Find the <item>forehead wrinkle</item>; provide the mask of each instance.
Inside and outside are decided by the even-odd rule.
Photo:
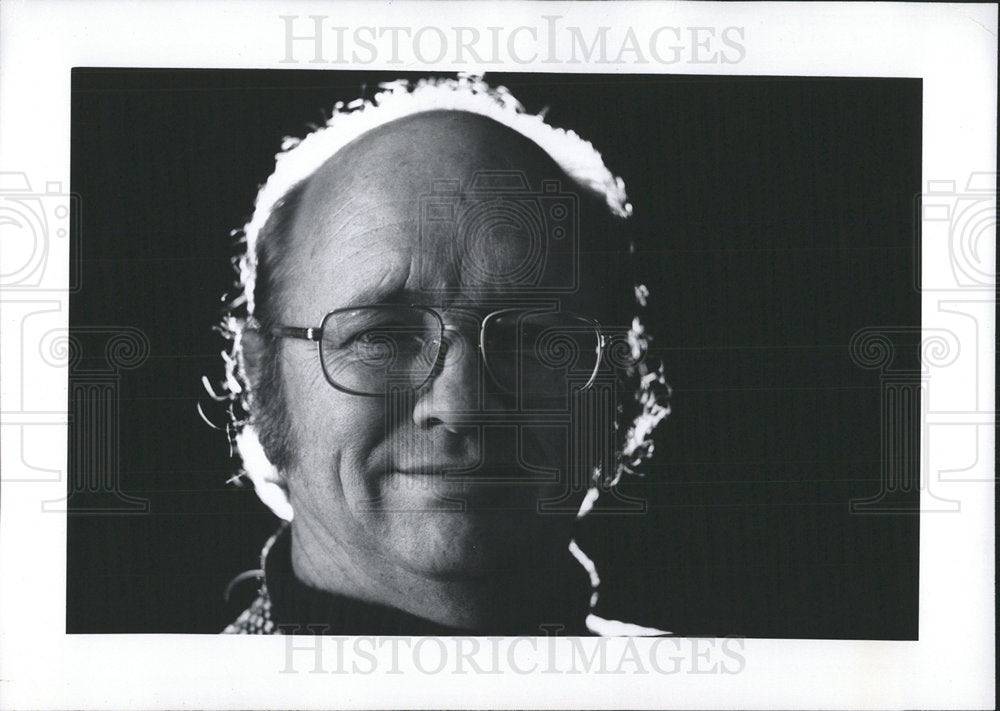
[[[381,275],[377,284],[373,286],[369,292],[374,291],[380,294],[387,295],[402,290],[409,281],[412,271],[412,260],[411,260],[392,265],[385,271]]]
[[[380,203],[389,209],[384,210],[372,209],[352,196],[346,203],[329,213],[321,213],[310,231],[313,235],[313,244],[310,250],[310,256],[315,259],[320,252],[334,249],[385,230],[393,234],[401,234],[417,220],[406,215],[404,210],[393,210],[394,205],[410,201],[402,200]]]
[[[382,224],[363,230],[346,234],[340,233],[328,235],[325,244],[318,244],[314,246],[312,257],[317,257],[320,251],[336,251],[341,258],[357,257],[373,251],[378,255],[405,252],[409,251],[406,242],[401,240],[388,243],[381,243],[376,239],[365,240],[364,237],[378,236],[387,228],[396,228],[409,226],[407,220],[389,220]],[[406,235],[404,230],[394,231],[395,235]]]

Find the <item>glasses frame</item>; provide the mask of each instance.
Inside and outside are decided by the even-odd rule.
[[[362,309],[378,309],[411,308],[430,314],[439,326],[439,343],[445,344],[445,335],[449,328],[437,309],[419,304],[365,304],[332,310],[325,315],[318,327],[305,327],[278,325],[269,330],[274,337],[311,341],[317,343],[317,352],[325,379],[335,389],[348,394],[364,397],[386,397],[386,393],[373,393],[354,390],[336,382],[329,373],[323,353],[322,344],[323,333],[329,320],[339,314]],[[485,337],[488,324],[502,316],[513,313],[556,313],[547,311],[518,308],[505,308],[493,311],[480,318],[478,344],[479,354],[487,373],[496,386],[509,394],[521,394],[504,385],[491,368],[490,359],[486,356]],[[595,319],[578,313],[565,311],[560,313],[579,319],[592,327],[597,338],[597,350],[595,364],[587,382],[576,392],[583,392],[593,385],[600,368],[607,342],[599,322]],[[422,389],[433,379],[443,366],[442,358],[446,356],[447,348],[443,345],[439,348],[433,365],[424,379],[418,384],[400,389],[412,392]]]

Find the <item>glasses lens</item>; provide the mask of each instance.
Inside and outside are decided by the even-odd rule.
[[[572,314],[507,311],[496,315],[486,323],[484,330],[484,354],[490,371],[500,387],[529,399],[548,399],[565,397],[586,387],[590,382],[598,364],[600,336],[596,326],[589,320]]]
[[[352,392],[375,395],[384,394],[394,389],[419,387],[431,374],[441,347],[442,326],[438,317],[431,311],[413,307],[379,306],[340,311],[328,315],[322,327],[321,358],[325,374],[330,382]]]

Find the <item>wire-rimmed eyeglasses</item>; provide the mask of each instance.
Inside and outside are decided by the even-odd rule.
[[[393,391],[420,389],[453,361],[465,355],[462,328],[447,324],[436,309],[419,305],[389,305],[381,304],[342,308],[327,313],[318,327],[277,326],[270,330],[273,336],[316,341],[323,373],[329,384],[340,391],[361,396],[384,396]],[[480,318],[478,348],[488,377],[501,391],[529,398],[560,398],[591,387],[598,372],[606,342],[597,320],[571,312],[518,308],[495,310]]]

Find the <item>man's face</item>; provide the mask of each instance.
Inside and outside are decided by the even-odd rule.
[[[455,341],[443,366],[426,385],[406,398],[362,397],[337,390],[325,380],[315,343],[284,339],[279,346],[280,368],[295,460],[287,475],[296,528],[362,575],[389,580],[393,568],[440,580],[500,574],[525,565],[544,566],[554,551],[565,551],[572,516],[538,513],[539,500],[558,498],[567,488],[568,426],[526,426],[503,414],[511,404],[498,394],[479,396],[483,370],[478,348],[478,315],[536,295],[528,286],[484,275],[483,264],[495,265],[494,274],[511,274],[525,261],[526,240],[514,228],[456,235],[470,249],[456,249],[454,237],[421,235],[420,201],[435,181],[456,180],[466,187],[477,171],[522,169],[536,191],[542,179],[560,178],[556,168],[537,148],[499,125],[471,115],[437,112],[398,121],[368,134],[341,151],[311,179],[296,217],[286,263],[290,277],[282,286],[279,311],[282,324],[314,327],[333,309],[370,304],[421,304],[438,309]],[[586,312],[581,300],[562,298],[562,309]],[[490,411],[493,424],[485,424],[480,415]],[[476,250],[475,265],[468,250]]]

